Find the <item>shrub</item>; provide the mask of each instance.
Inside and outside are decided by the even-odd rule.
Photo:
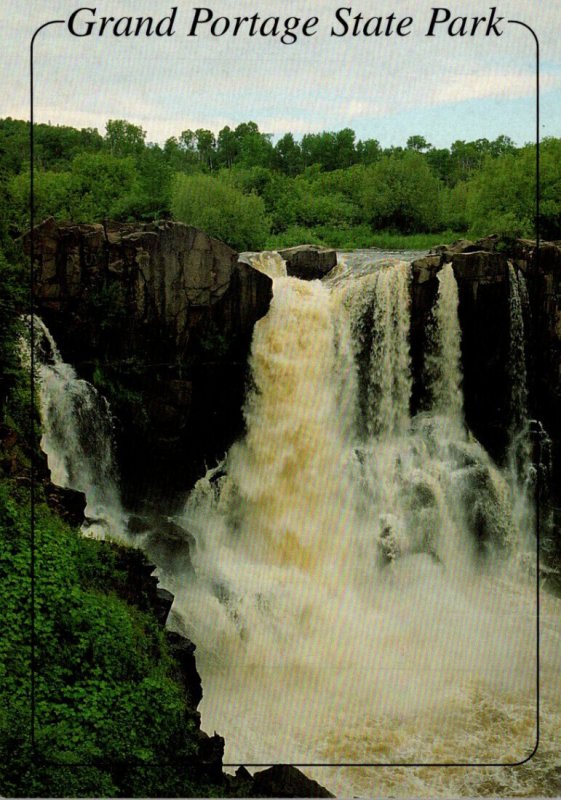
[[[270,223],[266,214],[264,201],[255,194],[246,195],[224,177],[213,177],[205,175],[189,175],[177,174],[173,183],[171,208],[175,218],[183,222],[200,228],[211,235],[219,238],[238,250],[257,250],[263,247],[270,230]]]

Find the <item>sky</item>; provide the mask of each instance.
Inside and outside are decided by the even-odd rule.
[[[65,22],[47,27],[37,36],[35,48],[35,121],[103,129],[108,119],[126,119],[145,128],[148,140],[161,143],[185,129],[208,128],[214,131],[250,120],[275,138],[289,131],[296,134],[353,127],[359,138],[376,138],[383,146],[403,145],[411,134],[423,135],[434,147],[448,146],[457,139],[495,138],[504,133],[520,144],[535,140],[535,43],[529,31],[506,20],[516,19],[531,25],[541,42],[542,136],[561,136],[561,17],[559,0],[494,0],[502,36],[484,36],[484,24],[475,36],[449,37],[446,24],[437,26],[434,37],[426,36],[433,9],[440,2],[454,17],[490,16],[490,1],[468,0],[313,0],[203,0],[216,18],[242,16],[319,17],[316,35],[287,45],[272,37],[211,36],[206,24],[196,37],[188,37],[197,1],[169,0],[2,0],[0,15],[2,25],[0,115],[29,120],[29,43],[35,29],[48,20],[60,19]],[[334,13],[339,8],[352,8],[351,15],[413,17],[408,37],[329,36],[332,27],[341,32]],[[155,21],[170,14],[177,5],[173,37],[114,37],[111,27],[99,36],[101,17],[153,16]],[[67,23],[72,13],[82,7],[96,9],[77,14],[77,28],[83,32],[86,20],[95,22],[92,36],[72,36]]]

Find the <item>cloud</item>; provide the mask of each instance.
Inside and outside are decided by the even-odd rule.
[[[233,15],[253,13],[309,16],[316,13],[324,23],[320,35],[287,47],[270,40],[187,38],[181,32],[171,40],[73,39],[61,24],[40,37],[36,82],[37,118],[42,121],[103,129],[108,118],[127,118],[147,129],[149,140],[161,142],[187,128],[208,127],[214,130],[253,118],[263,130],[279,135],[289,130],[299,135],[310,131],[360,125],[364,135],[403,112],[442,109],[455,103],[453,123],[462,132],[468,114],[473,117],[473,102],[496,98],[508,102],[534,96],[534,44],[526,31],[514,25],[497,41],[423,37],[424,21],[433,5],[432,0],[401,0],[397,14],[414,16],[418,27],[408,39],[329,38],[330,21],[341,0],[317,0],[311,5],[303,0],[285,0],[282,9],[272,0],[238,0],[234,13],[227,0],[214,0],[214,12]],[[27,14],[16,0],[4,0],[0,14],[6,35],[0,55],[4,89],[0,95],[0,114],[28,118],[28,45],[31,32],[47,18],[67,18],[76,6],[74,0],[50,0],[48,15],[43,4],[28,3]],[[542,89],[544,94],[561,86],[558,38],[559,27],[558,0],[539,0],[530,21],[541,38],[543,62]],[[170,0],[134,0],[134,15],[169,13]],[[499,13],[513,19],[528,20],[528,0],[504,0]],[[448,0],[453,14],[488,13],[488,3],[466,12],[464,0]],[[112,0],[111,15],[130,14],[131,0]],[[377,0],[373,14],[385,15],[395,10],[395,0]],[[561,112],[551,103],[551,131],[561,132]],[[353,8],[367,13],[366,5],[352,4]],[[109,13],[103,4],[99,4],[99,14]],[[458,104],[469,104],[464,115]],[[183,22],[190,16],[186,5]]]

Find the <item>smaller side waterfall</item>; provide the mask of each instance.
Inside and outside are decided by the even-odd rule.
[[[405,431],[409,423],[410,400],[412,385],[410,370],[409,330],[410,326],[410,269],[406,261],[384,265],[378,270],[357,280],[344,289],[344,302],[350,313],[352,335],[355,345],[355,353],[362,390],[361,407],[367,433],[371,436],[392,434]]]
[[[461,332],[458,314],[459,297],[457,284],[451,264],[446,264],[437,275],[439,284],[437,300],[433,310],[428,344],[429,352],[425,362],[426,385],[429,391],[432,411],[455,420],[461,420],[463,401],[462,397]]]
[[[535,529],[535,518],[533,504],[528,501],[534,494],[536,475],[536,471],[533,465],[528,406],[528,389],[525,344],[524,304],[527,299],[527,289],[522,273],[509,264],[509,332],[510,344],[507,371],[510,388],[507,464],[513,499],[513,514],[523,541],[530,543]]]
[[[523,443],[515,441],[527,437],[528,429],[528,401],[527,372],[525,346],[525,330],[523,306],[527,300],[527,290],[524,277],[520,271],[516,271],[512,264],[509,264],[510,353],[509,358],[508,371],[511,387],[510,415],[509,428],[511,443],[515,448]]]
[[[89,382],[79,379],[72,366],[64,362],[52,336],[42,320],[35,315],[33,319],[39,389],[39,398],[43,424],[41,447],[47,456],[53,484],[83,492],[86,497],[86,520],[83,530],[89,535],[99,538],[124,538],[127,520],[120,501],[113,449],[113,423],[109,404]]]

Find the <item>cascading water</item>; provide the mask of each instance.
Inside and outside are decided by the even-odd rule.
[[[529,311],[528,291],[523,273],[509,263],[509,336],[510,340],[508,374],[510,385],[510,397],[508,435],[509,439],[507,457],[510,483],[513,488],[513,513],[517,521],[518,527],[527,544],[531,542],[535,529],[535,514],[533,505],[530,499],[534,495],[536,482],[538,475],[532,460],[532,448],[528,407],[528,387],[527,374],[525,316]]]
[[[523,309],[523,298],[527,298],[527,291],[524,276],[509,263],[509,294],[510,326],[510,343],[508,372],[511,385],[511,393],[509,429],[511,456],[518,461],[519,470],[524,468],[524,462],[530,461],[527,456],[528,446],[528,402],[527,373],[525,347],[525,329]]]
[[[434,412],[447,416],[455,420],[461,420],[463,400],[461,386],[462,379],[461,366],[461,332],[458,315],[458,306],[459,302],[458,289],[452,265],[447,263],[437,275],[439,286],[437,300],[434,309],[428,345],[428,350],[425,366],[425,381],[431,397],[431,407]]]
[[[529,757],[535,745],[536,626],[535,587],[511,558],[525,546],[513,509],[513,486],[463,425],[457,289],[451,268],[441,271],[428,368],[432,402],[430,410],[410,419],[409,265],[396,263],[357,277],[310,283],[287,277],[280,256],[270,253],[253,264],[274,278],[274,297],[268,314],[255,327],[251,358],[252,386],[246,405],[247,436],[230,450],[220,478],[209,474],[192,491],[182,521],[195,534],[194,581],[169,574],[165,579],[176,594],[174,619],[198,642],[198,663],[206,693],[202,705],[203,725],[220,730],[226,739],[226,761],[242,763],[517,762]],[[341,794],[448,795],[542,790],[546,763],[537,758],[514,775],[506,770],[316,769],[314,777]],[[559,691],[554,648],[545,651],[542,642],[542,674],[548,677],[549,706]],[[559,638],[550,630],[550,645]]]
[[[253,265],[274,277],[274,297],[268,314],[255,327],[250,366],[252,381],[245,408],[247,435],[193,488],[182,520],[197,540],[192,553],[194,578],[166,563],[162,583],[176,594],[171,622],[185,629],[197,644],[197,664],[203,680],[202,726],[226,736],[226,762],[305,763],[518,762],[530,755],[535,745],[536,625],[535,585],[518,565],[528,541],[520,527],[532,512],[528,495],[511,469],[500,471],[463,425],[457,288],[451,267],[441,270],[425,369],[431,403],[422,415],[410,417],[409,266],[392,262],[354,275],[349,265],[332,280],[305,282],[289,277],[278,253],[255,256]],[[113,470],[110,413],[104,400],[63,361],[47,329],[37,320],[39,378],[46,453],[55,482],[85,491],[96,534],[118,533],[125,528]],[[426,796],[551,794],[558,757],[560,647],[555,600],[542,598],[541,696],[542,746],[539,754],[520,768],[321,768],[306,770],[332,791],[348,796]],[[523,290],[515,272],[520,303],[511,289],[511,352],[514,408],[524,396],[514,385],[523,320]]]
[[[43,427],[41,447],[47,456],[53,484],[83,492],[86,498],[84,533],[99,538],[124,538],[127,522],[120,500],[113,455],[113,423],[108,403],[89,382],[80,379],[71,365],[64,362],[52,336],[40,318],[34,316],[33,320],[38,374],[39,396]]]
[[[350,321],[360,378],[363,416],[366,430],[369,435],[388,435],[405,429],[408,423],[411,388],[409,347],[408,343],[409,305],[409,269],[407,263],[401,262],[393,266],[382,268],[354,282],[342,289],[342,295],[350,311]]]

